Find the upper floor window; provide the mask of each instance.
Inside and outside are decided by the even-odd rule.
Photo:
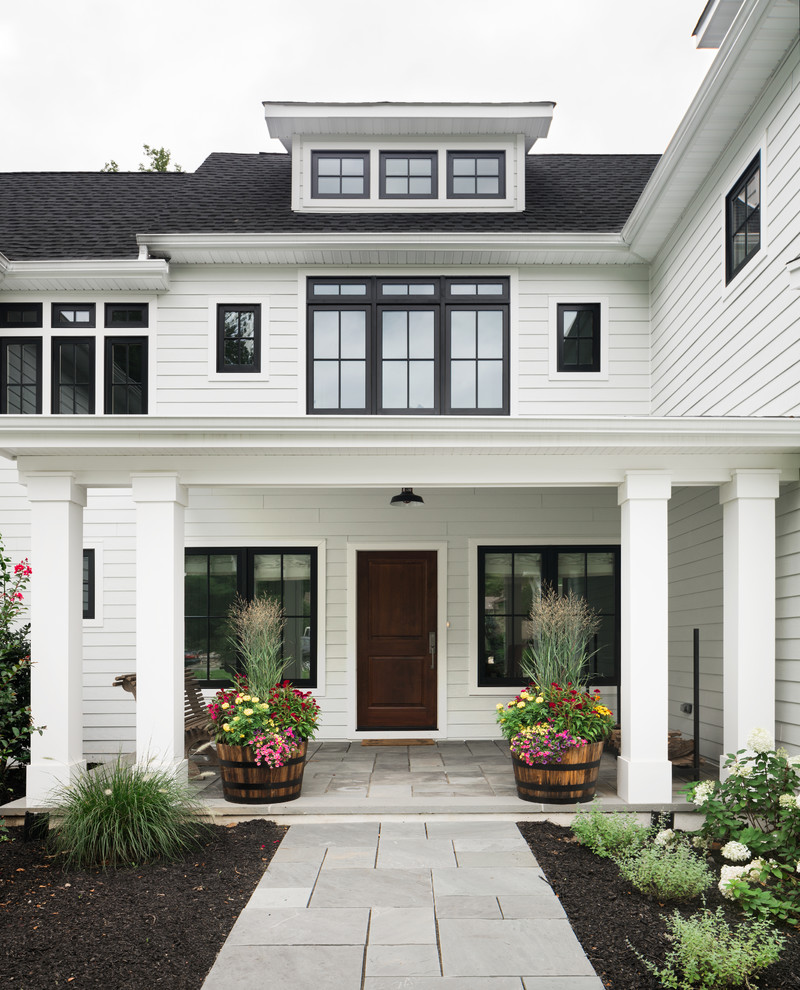
[[[600,372],[600,324],[600,303],[571,303],[557,305],[557,372]]]
[[[261,307],[257,304],[242,305],[236,304],[217,304],[217,372],[244,372],[251,373],[260,371],[261,336]]]
[[[13,329],[42,328],[43,307],[41,303],[1,303],[0,308],[0,329],[6,328]]]
[[[505,152],[472,152],[450,151],[448,155],[447,196],[451,198],[503,198],[505,194]]]
[[[105,382],[104,411],[108,414],[146,414],[148,402],[148,376],[147,372],[148,352],[148,342],[146,337],[108,337],[105,341]]]
[[[311,197],[322,198],[369,198],[369,152],[332,152],[312,151],[311,158],[312,175],[311,180]]]
[[[51,406],[53,414],[90,414],[95,412],[95,339],[91,337],[55,337],[52,341],[52,391]]]
[[[760,188],[760,153],[749,165],[726,198],[726,282],[730,282],[734,277],[758,251],[761,245]]]
[[[15,414],[35,414],[42,412],[42,338],[7,338],[0,341],[0,413]]]
[[[122,329],[135,328],[148,328],[148,303],[142,303],[124,304],[108,303],[105,306],[105,326],[109,328],[118,328]]]
[[[96,308],[94,303],[84,303],[80,304],[52,304],[51,327],[85,329],[94,328],[96,324]]]
[[[509,375],[508,368],[509,284],[506,278],[483,279],[467,278],[417,277],[413,278],[309,279],[308,410],[313,413],[430,414],[501,414],[509,412]]]
[[[437,154],[432,152],[380,152],[380,198],[435,198],[438,192],[437,169]]]

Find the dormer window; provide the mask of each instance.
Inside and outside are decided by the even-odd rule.
[[[503,198],[505,194],[505,152],[463,152],[449,151],[448,159],[447,194],[449,198]]]
[[[437,169],[437,156],[435,152],[380,152],[380,198],[436,198],[438,186]]]
[[[369,198],[369,152],[324,152],[314,151],[311,156],[312,172],[312,198]]]

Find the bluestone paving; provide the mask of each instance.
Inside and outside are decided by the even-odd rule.
[[[290,990],[330,987],[345,990],[601,990],[602,986],[569,925],[562,908],[513,822],[462,819],[293,824],[230,934],[204,984],[203,990],[226,990],[237,981],[260,987],[268,973],[269,983]]]

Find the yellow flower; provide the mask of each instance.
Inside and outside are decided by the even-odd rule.
[[[221,709],[224,710],[225,710],[229,709],[230,705],[226,702],[221,705]]]
[[[243,701],[247,702],[251,700],[251,696],[249,695],[244,695],[242,699]]]
[[[539,704],[543,703],[543,696],[540,696],[536,698],[536,703]]]
[[[530,696],[527,691],[523,691],[520,693],[520,697],[524,700],[529,700]]]
[[[502,711],[504,709],[504,705],[502,703],[498,703],[496,706],[496,708],[498,711]]]
[[[517,704],[517,708],[520,709],[524,709],[525,707],[525,703],[523,702],[518,702]]]
[[[225,723],[224,725],[223,723],[223,729],[226,733],[231,731],[231,727],[229,724]]]
[[[253,697],[252,699],[253,703],[259,703],[260,699],[257,697]]]
[[[247,716],[251,716],[253,713],[253,709],[249,708],[248,708],[244,710],[244,715]]]
[[[262,703],[258,707],[262,710],[268,710],[269,706],[268,703]]]

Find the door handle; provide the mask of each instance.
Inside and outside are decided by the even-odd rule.
[[[434,669],[435,662],[436,646],[436,632],[429,632],[429,652],[431,655],[431,669]]]

